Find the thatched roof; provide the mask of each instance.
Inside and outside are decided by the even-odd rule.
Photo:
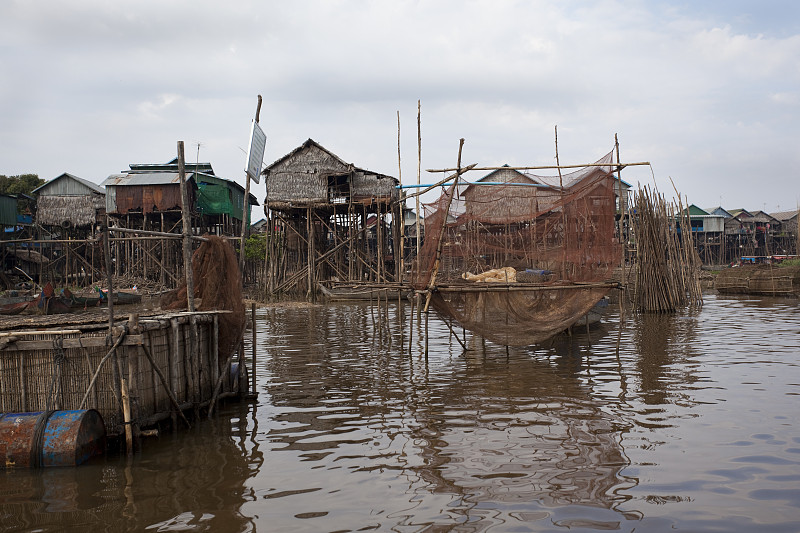
[[[97,212],[105,210],[105,195],[94,194],[81,196],[40,196],[37,202],[36,222],[41,225],[52,225],[82,227],[90,226],[96,223]]]
[[[368,204],[391,201],[399,197],[398,180],[393,177],[363,169],[345,161],[313,140],[309,138],[300,146],[271,164],[262,173],[266,176],[267,192],[267,203],[271,209],[290,209],[294,207],[320,207],[352,201]]]

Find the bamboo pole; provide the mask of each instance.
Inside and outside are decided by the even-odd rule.
[[[452,201],[457,192],[457,185],[459,177],[463,173],[461,167],[461,159],[464,140],[462,137],[459,142],[459,146],[457,163],[458,169],[455,174],[455,180],[451,189],[451,193],[448,198],[447,205],[444,211],[441,229],[438,238],[435,263],[428,284],[426,300],[424,308],[425,313],[427,314],[436,278],[440,265],[444,234],[447,226],[447,219]]]
[[[256,304],[252,302],[251,307],[252,338],[252,359],[251,363],[252,369],[252,383],[251,394],[254,398],[257,394],[256,389],[256,367],[257,345],[256,311]]]
[[[559,160],[558,145],[557,124],[555,127],[555,157],[557,165],[559,180],[559,185],[561,209],[562,229],[562,244],[561,279],[566,279],[566,267],[567,237],[568,233],[567,230],[566,207],[564,200],[564,196],[563,179]]]
[[[445,184],[448,182],[457,178],[468,171],[476,169],[476,164],[471,164],[461,169],[441,180],[427,187],[421,191],[416,192],[406,196],[406,198],[409,198],[421,196],[427,192]]]
[[[92,378],[81,402],[79,405],[78,409],[81,410],[86,406],[86,402],[94,386],[102,368],[105,362],[114,355],[117,348],[125,338],[127,331],[123,331],[107,353],[101,360]]]
[[[590,163],[586,164],[558,165],[533,166],[515,167],[501,166],[503,167],[480,167],[474,166],[469,170],[483,171],[506,170],[515,170],[522,171],[526,170],[565,169],[583,168],[590,167],[604,167],[610,165],[607,163]],[[633,163],[617,164],[619,170],[628,166],[650,166],[651,162],[635,162]],[[425,169],[430,173],[454,172],[458,169],[452,168],[447,168],[443,169]]]
[[[617,336],[615,350],[617,356],[619,356],[622,330],[625,318],[625,310],[624,299],[626,298],[627,284],[626,268],[625,267],[626,261],[627,243],[624,235],[625,213],[625,206],[627,203],[627,198],[623,203],[623,195],[621,175],[621,169],[617,170],[618,191],[620,218],[618,228],[618,239],[620,246],[621,286],[622,287],[619,302],[619,319]],[[618,168],[620,159],[618,137],[615,133],[615,148]],[[588,332],[588,319],[587,321],[587,334]]]
[[[112,232],[125,233],[141,235],[146,235],[176,240],[184,238],[182,234],[172,233],[160,231],[143,230],[132,228],[112,227],[108,229]],[[208,241],[207,237],[190,235],[191,239],[203,242]],[[144,240],[142,239],[118,238],[111,238],[112,242],[135,240]]]
[[[177,145],[178,155],[178,165],[182,204],[181,208],[183,225],[182,231],[183,239],[183,259],[187,292],[187,305],[190,312],[195,312],[194,293],[194,283],[191,262],[191,227],[190,208],[188,189],[186,182],[184,151],[184,145],[183,141],[178,141]]]

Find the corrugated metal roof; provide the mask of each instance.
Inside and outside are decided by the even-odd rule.
[[[177,157],[168,163],[164,164],[130,164],[129,166],[132,172],[140,173],[147,172],[178,172],[178,164]],[[200,163],[186,162],[184,166],[187,172],[200,172],[212,175],[215,175],[211,164],[207,162]]]
[[[180,184],[180,175],[176,172],[152,172],[150,173],[136,173],[114,174],[110,175],[102,184],[104,186],[132,186],[153,185]],[[186,174],[187,181],[192,180],[194,174]]]
[[[770,213],[770,215],[780,221],[785,221],[790,220],[798,216],[798,210],[792,210],[790,211],[785,211]]]
[[[64,173],[47,182],[41,186],[33,190],[32,193],[39,194],[42,190],[53,187],[58,182],[65,179],[70,179],[84,186],[94,192],[101,194],[105,194],[105,190],[101,186],[97,184],[76,176],[69,173]],[[75,190],[70,190],[71,193],[78,192]]]

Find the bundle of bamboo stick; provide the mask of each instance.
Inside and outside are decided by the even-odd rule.
[[[702,305],[702,291],[699,278],[700,260],[694,247],[688,210],[683,208],[682,201],[678,198],[677,214],[675,204],[666,202],[663,195],[644,186],[634,194],[636,214],[633,221],[636,238],[636,256],[637,264],[634,299],[638,309],[645,312],[673,312],[681,307]]]

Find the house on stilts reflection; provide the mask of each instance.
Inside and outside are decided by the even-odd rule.
[[[314,294],[319,283],[333,281],[390,285],[401,280],[399,247],[402,233],[399,181],[391,176],[363,169],[345,161],[313,140],[308,138],[303,144],[270,165],[263,172],[266,185],[265,212],[267,219],[267,292],[274,295],[279,293]]]

